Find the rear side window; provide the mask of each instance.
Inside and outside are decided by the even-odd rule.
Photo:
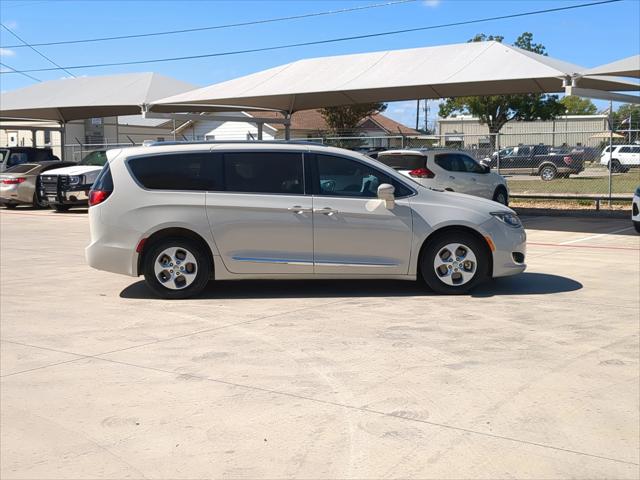
[[[7,165],[8,167],[13,166],[21,164],[28,162],[28,157],[27,153],[21,152],[12,152],[8,160]]]
[[[386,165],[397,170],[413,170],[426,167],[426,156],[415,154],[379,154],[377,159]]]
[[[631,147],[621,147],[619,151],[621,153],[631,153]]]
[[[110,168],[108,163],[106,163],[96,179],[93,184],[92,189],[96,190],[113,191],[113,181],[112,176],[110,172]]]
[[[303,165],[302,154],[285,152],[241,152],[237,153],[224,153],[224,176],[226,190],[232,192],[286,194],[304,194]]]
[[[466,168],[463,160],[461,155],[455,154],[440,154],[435,156],[435,163],[442,168],[448,171],[455,172],[466,172]]]
[[[173,190],[194,190],[198,191],[213,190],[222,190],[222,164],[220,155],[208,153],[192,153],[145,156],[129,159],[128,164],[133,175],[146,189]]]

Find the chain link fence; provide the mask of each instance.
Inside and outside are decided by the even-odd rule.
[[[521,131],[493,134],[450,132],[438,135],[407,136],[403,135],[377,136],[331,136],[296,138],[291,139],[345,148],[369,154],[390,149],[452,149],[464,152],[506,178],[512,198],[545,199],[551,201],[595,198],[627,201],[640,184],[640,130],[620,126],[612,132],[605,130]],[[72,144],[64,146],[64,160],[79,162],[93,151],[134,146],[134,143],[103,143],[99,144]]]

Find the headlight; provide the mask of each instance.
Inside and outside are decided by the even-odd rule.
[[[78,175],[75,176],[70,176],[68,177],[69,185],[77,185],[81,183],[84,176]]]
[[[491,214],[496,218],[507,225],[514,228],[521,228],[522,224],[518,216],[515,214],[508,212],[492,212]]]

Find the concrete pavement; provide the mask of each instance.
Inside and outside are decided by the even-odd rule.
[[[82,254],[89,237],[86,214],[17,209],[0,212],[1,359],[0,477],[9,478],[531,478],[639,478],[639,399],[640,239],[628,220],[526,217],[529,240],[527,273],[487,283],[470,296],[439,297],[413,282],[213,282],[202,297],[185,301],[156,300],[139,280],[89,269]]]

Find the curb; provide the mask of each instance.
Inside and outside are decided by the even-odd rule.
[[[626,219],[631,220],[631,210],[608,210],[572,209],[560,209],[538,208],[528,208],[510,207],[520,215],[525,216],[539,216],[562,217],[596,218],[607,218]]]

